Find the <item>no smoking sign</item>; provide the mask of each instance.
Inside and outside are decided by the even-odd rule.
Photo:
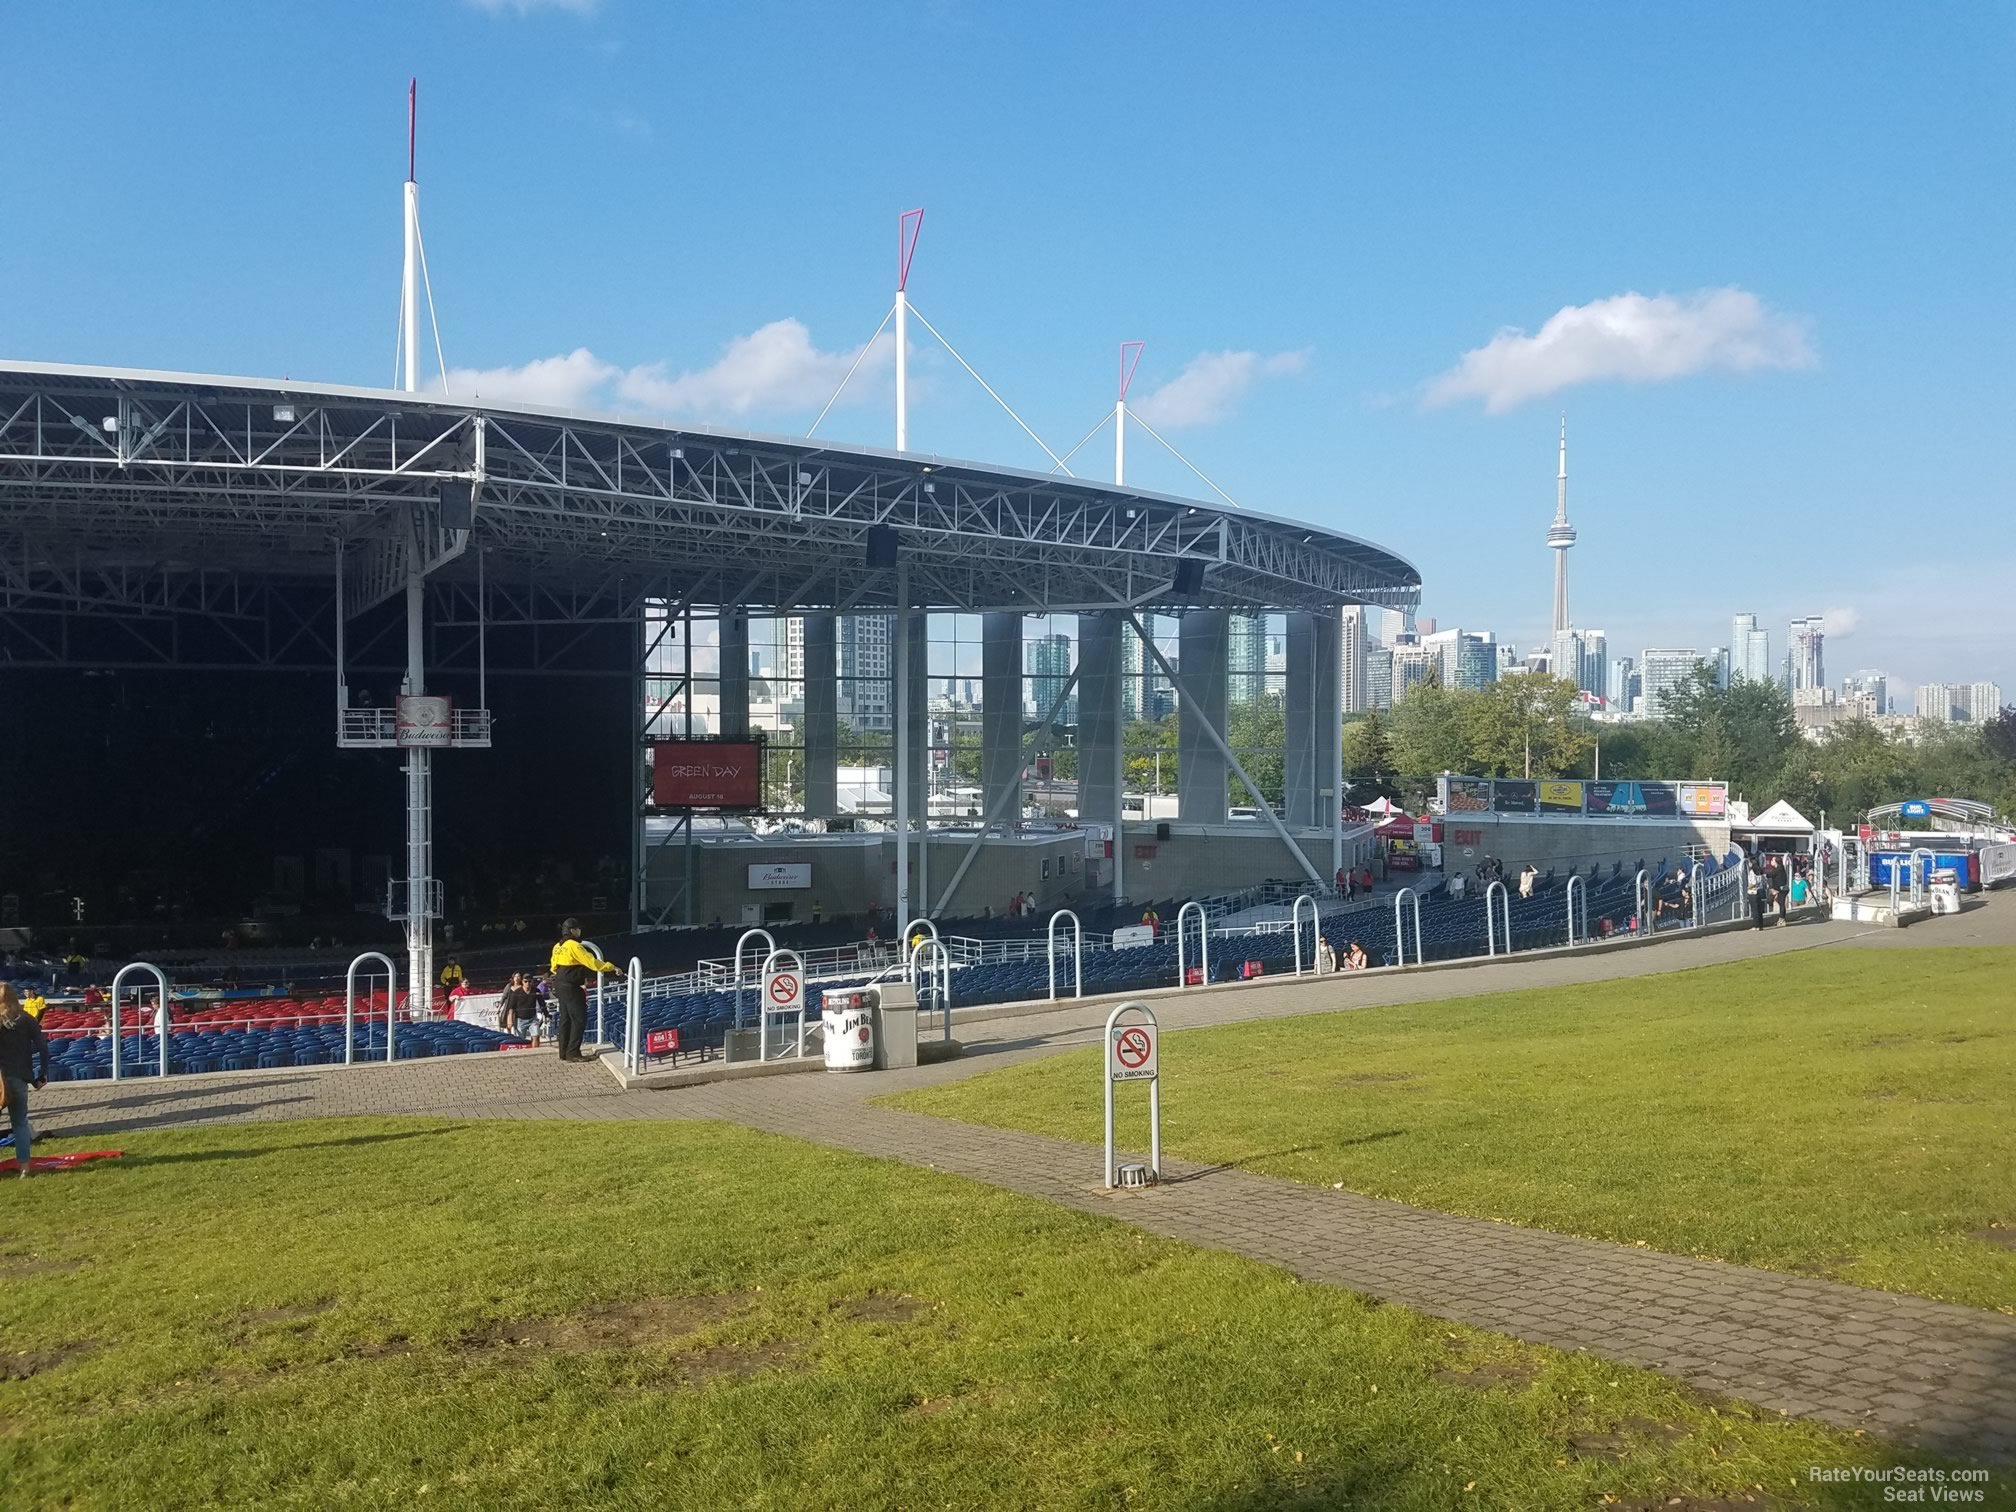
[[[771,1010],[789,1012],[801,1008],[803,1003],[802,979],[795,971],[778,971],[768,977],[765,983],[765,996]]]
[[[1158,1073],[1157,1036],[1152,1025],[1128,1024],[1113,1028],[1109,1041],[1109,1076],[1115,1081],[1156,1079]]]

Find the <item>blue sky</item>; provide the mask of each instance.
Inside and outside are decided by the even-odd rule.
[[[465,387],[800,432],[889,305],[899,211],[928,208],[911,288],[916,305],[1060,452],[1110,409],[1117,343],[1148,343],[1133,394],[1168,437],[1243,504],[1364,534],[1407,554],[1426,574],[1425,613],[1529,646],[1546,628],[1556,417],[1569,415],[1574,618],[1609,631],[1612,650],[1725,643],[1732,611],[1763,614],[1780,655],[1790,616],[1830,614],[1829,675],[1875,666],[1901,684],[1993,676],[2016,698],[2016,499],[2012,499],[2016,245],[2016,9],[2005,3],[1900,10],[1876,5],[1443,7],[1016,4],[661,6],[416,0],[307,9],[266,5],[11,7],[0,23],[9,232],[0,242],[0,354],[382,384],[392,373],[406,78],[420,76],[423,216],[447,361]],[[919,354],[912,447],[1025,466],[1043,456],[946,357]],[[820,433],[884,445],[891,440],[886,352],[878,350]],[[1186,493],[1204,486],[1142,436],[1130,441],[1130,482]],[[1106,476],[1109,434],[1079,457]]]

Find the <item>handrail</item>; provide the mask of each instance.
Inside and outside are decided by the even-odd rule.
[[[596,974],[596,995],[595,999],[596,1027],[595,1043],[599,1046],[607,1044],[605,1014],[605,985],[606,974],[598,970]],[[582,940],[583,946],[592,953],[598,963],[605,963],[607,958],[593,941]]]
[[[1312,936],[1312,970],[1316,963],[1313,958],[1319,953],[1321,942],[1321,916],[1313,897],[1306,893],[1299,893],[1291,907],[1291,922],[1294,938],[1295,973],[1298,977],[1303,974],[1302,945],[1299,920],[1303,903],[1307,903],[1311,920]]]
[[[1636,874],[1633,885],[1634,912],[1637,923],[1636,933],[1642,935],[1651,934],[1652,886],[1649,873],[1641,868]]]
[[[390,958],[381,952],[371,951],[362,953],[351,962],[346,975],[346,994],[344,1064],[352,1064],[354,1060],[354,1031],[357,973],[364,962],[376,960],[385,967],[388,978],[386,1059],[389,1063],[394,1057],[395,1025],[397,1002],[397,968]]]
[[[114,975],[109,994],[109,1017],[111,1036],[111,1079],[116,1082],[121,1076],[121,1035],[119,1019],[119,998],[124,980],[131,972],[144,971],[153,974],[158,987],[158,1030],[159,1076],[165,1079],[168,1074],[168,1056],[170,1013],[170,996],[168,979],[160,967],[150,962],[138,961],[124,966]],[[144,1042],[144,1027],[138,1037]]]
[[[1082,922],[1076,912],[1070,909],[1059,909],[1050,916],[1047,928],[1047,945],[1049,984],[1049,1001],[1057,1000],[1056,963],[1056,933],[1059,920],[1069,918],[1073,930],[1074,952],[1072,982],[1074,998],[1083,998],[1083,954],[1084,934]]]
[[[624,1065],[634,1073],[642,1066],[640,1043],[642,1032],[642,968],[640,958],[632,956],[626,975],[626,999]]]
[[[1691,916],[1688,927],[1697,928],[1703,925],[1706,906],[1704,886],[1707,873],[1698,860],[1690,870],[1688,886],[1691,900]]]
[[[937,988],[942,1018],[942,1038],[949,1041],[951,1037],[951,1022],[952,1004],[950,958],[941,940],[933,938],[920,941],[912,948],[910,966],[912,986],[918,981],[920,972],[928,972],[935,968],[937,975]],[[932,967],[926,967],[921,964],[921,959],[926,951],[932,952]]]
[[[1400,889],[1394,894],[1396,965],[1402,967],[1406,966],[1405,940],[1402,909],[1402,899],[1407,900],[1412,905],[1415,945],[1415,962],[1417,966],[1425,964],[1424,943],[1421,919],[1421,905],[1418,893],[1411,885]]]
[[[1509,892],[1502,881],[1494,879],[1486,886],[1483,899],[1487,925],[1487,958],[1494,957],[1498,953],[1495,928],[1497,915],[1494,911],[1492,899],[1494,891],[1498,894],[1505,923],[1505,953],[1511,953],[1511,941],[1512,935],[1509,908]]]
[[[1178,989],[1189,986],[1185,947],[1186,939],[1186,919],[1194,908],[1199,920],[1200,952],[1200,985],[1208,985],[1210,980],[1209,945],[1209,921],[1203,905],[1194,900],[1182,904],[1177,917],[1177,941]]]
[[[764,995],[763,982],[772,976],[775,963],[786,957],[798,963],[799,984],[797,1018],[797,1038],[794,1058],[803,1058],[805,1008],[807,992],[803,976],[803,962],[797,952],[787,947],[774,948],[764,960],[758,976],[759,1062],[766,1062],[770,1059],[769,1048],[770,1020],[773,1009]]]
[[[760,938],[767,946],[770,953],[777,949],[776,941],[769,931],[759,927],[746,930],[738,939],[735,950],[733,986],[736,1022],[740,1025],[742,1016],[743,964],[744,948],[752,938]],[[759,972],[758,990],[760,995],[760,964],[762,957],[758,956]]]
[[[1572,949],[1577,943],[1576,912],[1577,893],[1579,888],[1582,908],[1582,936],[1585,943],[1588,937],[1588,890],[1584,878],[1578,873],[1571,873],[1566,884],[1565,893],[1567,920],[1567,946]]]
[[[1911,904],[1914,909],[1928,905],[1931,874],[1937,863],[1937,854],[1927,847],[1914,847],[1910,854],[1911,870]],[[1919,856],[1925,857],[1922,872],[1918,862]]]

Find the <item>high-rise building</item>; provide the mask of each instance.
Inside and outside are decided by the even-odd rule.
[[[1426,680],[1432,667],[1437,664],[1437,653],[1431,650],[1418,635],[1402,632],[1390,650],[1392,703],[1396,706],[1414,686]]]
[[[1737,614],[1732,617],[1731,643],[1729,648],[1731,681],[1738,677],[1762,684],[1771,680],[1771,666],[1768,631],[1761,627],[1756,614]]]
[[[1227,669],[1228,683],[1227,696],[1231,705],[1255,701],[1264,695],[1267,685],[1266,676],[1267,644],[1265,615],[1236,614],[1229,615]]]
[[[1519,660],[1516,648],[1512,643],[1500,642],[1497,647],[1498,671],[1500,676],[1515,674],[1524,670]]]
[[[1121,629],[1122,714],[1125,721],[1136,722],[1142,719],[1146,689],[1143,676],[1145,660],[1141,637],[1132,624],[1124,624]]]
[[[1605,690],[1606,701],[1611,709],[1618,713],[1631,713],[1631,694],[1636,664],[1633,658],[1625,656],[1612,659],[1609,664]]]
[[[1730,648],[1714,647],[1705,659],[1712,672],[1715,686],[1726,689],[1730,685],[1732,674],[1732,654]]]
[[[1029,644],[1027,653],[1030,691],[1029,712],[1039,719],[1047,715],[1062,692],[1071,675],[1072,645],[1069,636],[1059,633],[1041,636]],[[1066,698],[1064,707],[1057,716],[1058,723],[1075,724],[1075,699]]]
[[[892,649],[896,616],[887,614],[860,614],[842,616],[837,627],[839,679],[837,714],[862,731],[888,732],[893,728],[892,705]]]
[[[1347,714],[1360,712],[1367,708],[1365,684],[1365,668],[1368,638],[1365,614],[1362,608],[1354,606],[1345,609],[1342,615],[1339,647],[1342,666],[1342,712]]]
[[[1919,717],[1945,722],[1984,723],[1996,716],[2002,705],[2001,688],[1993,682],[1978,682],[1970,684],[1929,683],[1920,685],[1917,692],[1916,705]]]
[[[1791,689],[1825,687],[1823,647],[1824,642],[1823,621],[1818,615],[1790,622]]]
[[[1577,678],[1578,686],[1584,691],[1600,697],[1605,694],[1607,679],[1607,633],[1600,629],[1582,631],[1583,645]]]
[[[1646,717],[1656,719],[1666,717],[1666,703],[1672,692],[1692,679],[1701,659],[1695,648],[1648,648],[1642,651],[1639,663],[1642,693],[1640,710]]]
[[[1860,718],[1873,719],[1886,715],[1889,711],[1887,677],[1879,671],[1863,670],[1844,680],[1841,691],[1841,702]]]
[[[1459,633],[1456,687],[1475,690],[1485,688],[1497,680],[1498,664],[1495,637],[1489,632],[1477,633]]]
[[[1564,415],[1561,422],[1557,484],[1557,506],[1554,520],[1547,533],[1547,543],[1555,556],[1552,631],[1557,636],[1570,627],[1567,585],[1567,552],[1576,542],[1576,532],[1567,520],[1566,501],[1567,487],[1565,421]]]
[[[1372,645],[1366,650],[1364,681],[1365,695],[1364,708],[1371,710],[1386,710],[1392,707],[1394,695],[1394,652],[1384,646]]]
[[[1581,632],[1572,628],[1561,628],[1554,631],[1550,642],[1548,670],[1555,676],[1578,682],[1584,650],[1584,638]]]

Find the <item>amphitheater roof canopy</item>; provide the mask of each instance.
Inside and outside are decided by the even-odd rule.
[[[523,583],[570,595],[605,593],[620,581],[626,594],[772,608],[874,609],[895,603],[896,573],[865,565],[871,529],[887,527],[907,568],[911,606],[942,610],[1220,607],[1322,610],[1352,603],[1404,609],[1419,600],[1419,572],[1394,552],[1346,534],[1221,506],[1076,479],[915,454],[392,391],[270,380],[16,362],[0,364],[0,600],[16,608],[146,592],[169,579],[329,582],[340,544],[352,611],[392,596],[416,549],[437,578]],[[1202,563],[1201,588],[1177,591],[1183,562]],[[472,490],[471,527],[456,525],[459,492]]]

